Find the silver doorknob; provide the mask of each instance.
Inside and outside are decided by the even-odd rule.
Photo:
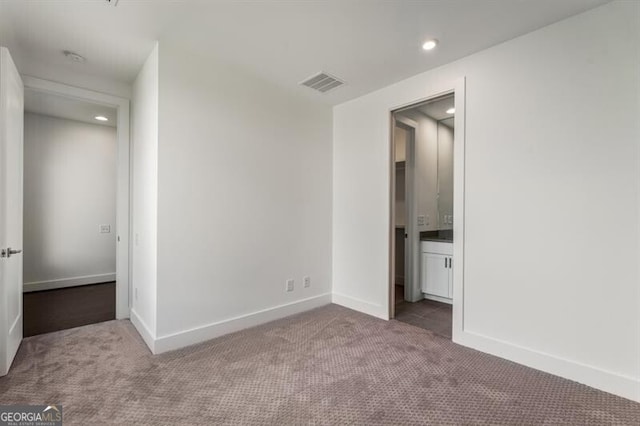
[[[4,257],[8,258],[12,255],[21,253],[23,251],[20,249],[13,249],[9,247],[9,248],[6,249],[2,249],[0,253],[0,257],[4,258]]]

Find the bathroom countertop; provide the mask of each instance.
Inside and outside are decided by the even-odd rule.
[[[438,230],[426,231],[420,232],[420,241],[446,242],[451,243],[453,242],[453,231],[449,229],[450,230]]]
[[[428,241],[439,242],[452,243],[453,241],[453,239],[448,238],[428,237],[422,237],[421,236],[420,241]]]

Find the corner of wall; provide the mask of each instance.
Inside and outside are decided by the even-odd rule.
[[[131,174],[132,189],[131,210],[131,240],[132,244],[130,281],[132,298],[130,313],[131,321],[153,353],[155,353],[155,346],[157,326],[157,235],[158,191],[157,164],[158,142],[158,45],[157,41],[133,84],[131,133],[132,137]]]
[[[156,354],[155,345],[156,339],[155,334],[136,312],[135,308],[132,307],[130,310],[130,320],[133,325],[138,332],[145,343],[153,354]]]
[[[385,320],[389,320],[389,312],[384,306],[366,301],[335,292],[332,293],[332,303],[357,311],[379,318]]]

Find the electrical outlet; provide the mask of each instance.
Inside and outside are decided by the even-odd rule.
[[[305,288],[309,288],[311,285],[311,278],[309,276],[305,276],[303,279],[303,285]]]
[[[103,225],[99,225],[99,232],[102,233],[110,233],[110,225],[106,224],[101,224]]]
[[[292,279],[288,279],[286,282],[286,290],[287,292],[291,292],[294,291],[294,280]]]

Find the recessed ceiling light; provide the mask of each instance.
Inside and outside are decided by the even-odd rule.
[[[454,114],[455,112],[455,108],[449,108],[447,111],[446,109],[446,113],[449,114]]]
[[[431,50],[435,48],[437,46],[438,42],[436,39],[430,39],[432,40],[427,40],[422,46],[423,49],[426,50]]]
[[[104,122],[108,121],[108,118],[104,116],[100,115],[99,116],[95,116],[94,118],[99,121],[104,121]]]

